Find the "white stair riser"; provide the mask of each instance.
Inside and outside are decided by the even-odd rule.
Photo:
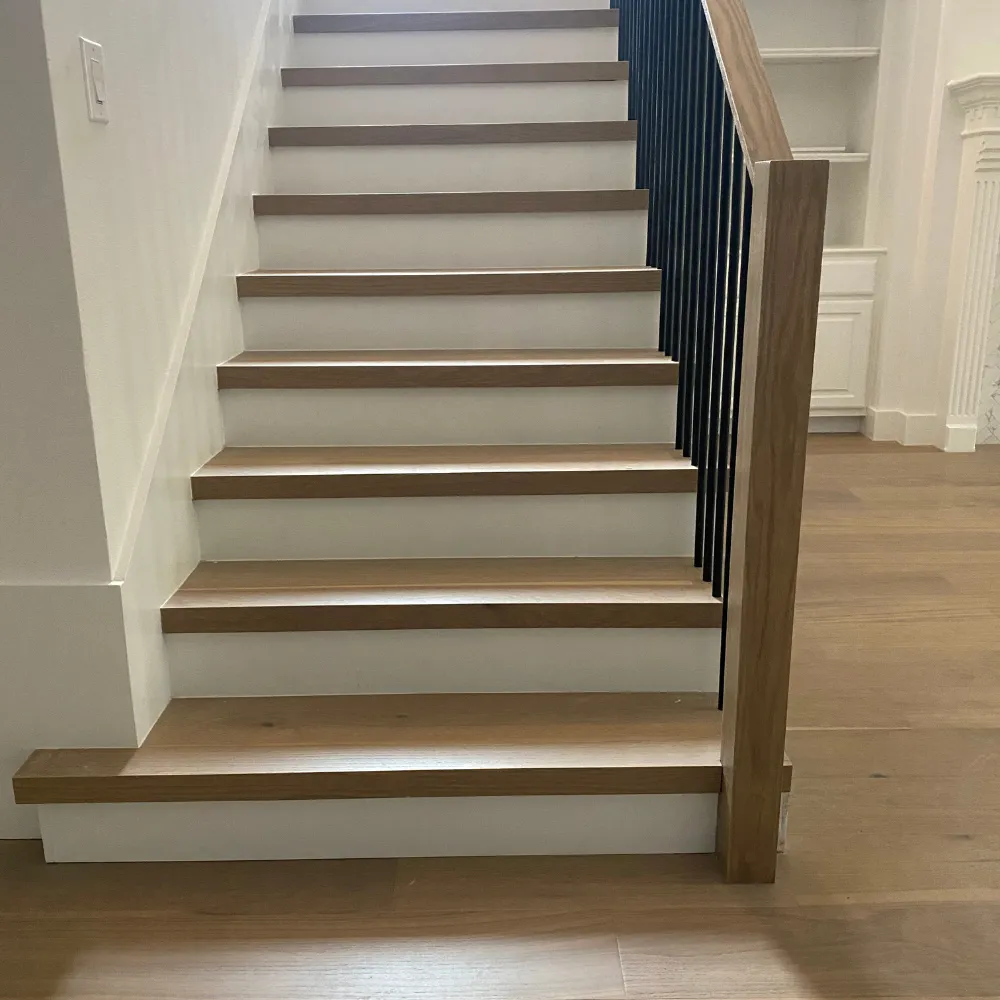
[[[266,559],[405,558],[462,557],[693,556],[695,498],[693,494],[424,497],[202,501],[196,504],[203,560]]]
[[[296,35],[286,65],[296,66],[399,65],[488,63],[613,61],[618,59],[617,27],[595,28],[426,31],[305,33]]]
[[[474,630],[352,631],[210,634],[172,634],[165,636],[173,696],[178,697],[229,697],[317,695],[539,692],[669,691],[714,692],[718,689],[721,631],[717,629],[484,629]]]
[[[237,390],[227,390],[221,393],[227,444],[235,446],[505,444],[559,444],[666,443],[672,441],[676,412],[676,388],[666,387],[609,387],[520,389]]]
[[[645,265],[646,253],[646,213],[636,212],[525,214],[297,217],[260,217],[258,223],[262,267],[279,269],[377,270],[382,269],[454,269],[477,268]]]
[[[679,794],[671,795],[472,797],[253,802],[127,803],[41,806],[39,814],[47,862],[197,861],[361,858],[706,853],[714,852],[717,794]]]
[[[627,140],[579,143],[501,143],[478,145],[319,147],[276,147],[271,152],[271,171],[275,193],[408,193],[465,191],[629,189],[635,186],[635,143]]]
[[[413,12],[456,10],[527,10],[550,9],[609,9],[609,0],[518,0],[477,0],[473,3],[468,0],[300,0],[297,12],[305,14]]]
[[[279,125],[461,124],[525,122],[605,121],[627,119],[627,80],[600,82],[419,85],[311,87],[288,87],[283,94]]]
[[[452,296],[400,297],[260,298],[243,300],[243,322],[246,350],[293,350],[526,349],[649,348],[657,346],[660,297],[655,291],[634,293],[503,296]]]

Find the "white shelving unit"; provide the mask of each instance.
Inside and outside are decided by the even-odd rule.
[[[788,135],[797,159],[829,159],[831,167],[823,282],[817,342],[812,413],[817,417],[859,417],[865,412],[868,365],[881,251],[871,239],[873,217],[869,176],[877,149],[876,116],[882,79],[880,59],[885,0],[746,0]]]

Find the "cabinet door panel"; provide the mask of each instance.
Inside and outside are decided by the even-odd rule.
[[[866,402],[866,387],[869,351],[872,328],[873,302],[867,299],[821,300],[818,323],[812,398],[812,413],[831,411],[847,411],[862,412]]]

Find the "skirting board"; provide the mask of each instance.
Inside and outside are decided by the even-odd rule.
[[[820,416],[810,416],[809,429],[809,434],[854,434],[862,432],[863,418],[859,416]]]
[[[486,856],[707,853],[715,850],[717,794],[677,794],[671,795],[480,797],[297,801],[50,805],[38,808],[47,862],[187,861]]]
[[[897,410],[882,410],[869,407],[866,414],[864,432],[866,436],[876,441],[894,441],[911,446],[924,446],[937,444],[940,436],[939,419],[934,413],[907,413]]]

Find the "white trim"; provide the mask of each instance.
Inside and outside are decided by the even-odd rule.
[[[941,446],[950,451],[974,451],[991,316],[1000,265],[1000,74],[984,74],[948,84],[952,95],[965,112],[962,157],[944,324],[945,339],[942,359],[948,390]]]
[[[907,413],[897,410],[868,407],[865,417],[864,434],[873,440],[880,441],[895,441],[908,446],[938,445],[940,437],[940,418],[934,413]]]
[[[881,53],[879,47],[871,46],[846,46],[840,47],[765,48],[761,50],[763,61],[770,64],[796,64],[822,62],[838,62],[877,59]]]
[[[674,795],[619,795],[380,799],[253,802],[207,802],[50,805],[39,808],[46,860],[53,862],[264,860],[292,859],[627,854],[710,853],[715,849],[717,794],[678,794]]]

